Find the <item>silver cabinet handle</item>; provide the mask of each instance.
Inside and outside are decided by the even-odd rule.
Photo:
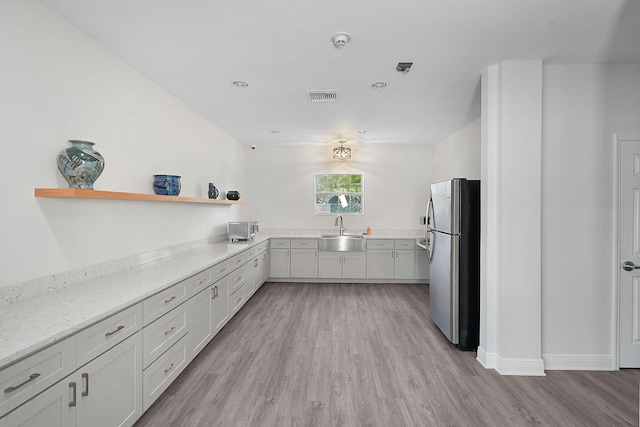
[[[76,405],[76,384],[75,382],[71,382],[70,381],[69,386],[72,390],[72,399],[68,404],[69,407],[75,407]]]
[[[208,281],[208,278],[204,277],[206,278],[204,278],[199,281],[198,280],[198,284],[202,284]]]
[[[105,333],[105,336],[108,337],[115,334],[116,333],[125,328],[125,326],[123,325],[119,325],[116,329],[116,330],[109,332]]]
[[[39,373],[33,373],[28,377],[30,378],[21,383],[16,386],[11,386],[4,389],[4,393],[10,393],[16,390],[21,387],[37,378],[42,374]]]
[[[168,373],[170,371],[176,366],[176,362],[173,362],[169,367],[164,370],[164,373]]]
[[[218,287],[217,285],[213,288],[215,289],[214,292],[214,296],[217,298],[219,294],[218,291]]]
[[[624,269],[626,271],[632,271],[636,269],[640,269],[640,266],[635,266],[635,264],[631,261],[626,261],[622,263],[622,269]]]
[[[82,373],[81,376],[85,384],[85,388],[83,392],[82,391],[81,396],[89,396],[89,374],[87,373]]]
[[[165,304],[169,303],[177,298],[175,295],[170,298],[164,301]]]
[[[176,326],[172,326],[170,329],[164,332],[164,335],[167,335],[176,329]]]

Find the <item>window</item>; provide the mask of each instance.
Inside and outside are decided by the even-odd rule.
[[[315,214],[345,214],[360,215],[364,214],[363,195],[363,174],[315,174]]]

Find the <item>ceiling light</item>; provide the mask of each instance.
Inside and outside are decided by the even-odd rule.
[[[374,82],[371,86],[372,88],[377,89],[382,89],[386,87],[387,85],[387,83],[383,81],[377,81],[379,82]]]
[[[352,159],[351,158],[351,148],[348,147],[344,147],[344,140],[339,140],[340,146],[333,149],[333,159],[340,160]]]
[[[233,81],[232,84],[237,87],[241,88],[245,88],[249,86],[250,85],[246,82],[242,81]]]
[[[351,36],[347,33],[343,32],[339,32],[332,35],[331,40],[335,47],[340,48],[344,47],[344,46],[350,42],[351,38]]]

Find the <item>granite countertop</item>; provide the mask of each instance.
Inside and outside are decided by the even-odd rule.
[[[210,267],[215,264],[267,239],[259,238],[250,242],[216,243],[194,249],[97,278],[75,285],[55,290],[1,307],[0,312],[0,369],[5,366],[41,349],[64,339],[85,328],[102,320]]]

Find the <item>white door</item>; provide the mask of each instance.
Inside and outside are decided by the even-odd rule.
[[[620,139],[619,150],[619,169],[620,173],[619,192],[619,227],[618,231],[619,253],[618,266],[619,270],[619,367],[624,368],[640,368],[640,137],[632,139]],[[627,266],[630,272],[622,268],[625,262],[633,263]]]

